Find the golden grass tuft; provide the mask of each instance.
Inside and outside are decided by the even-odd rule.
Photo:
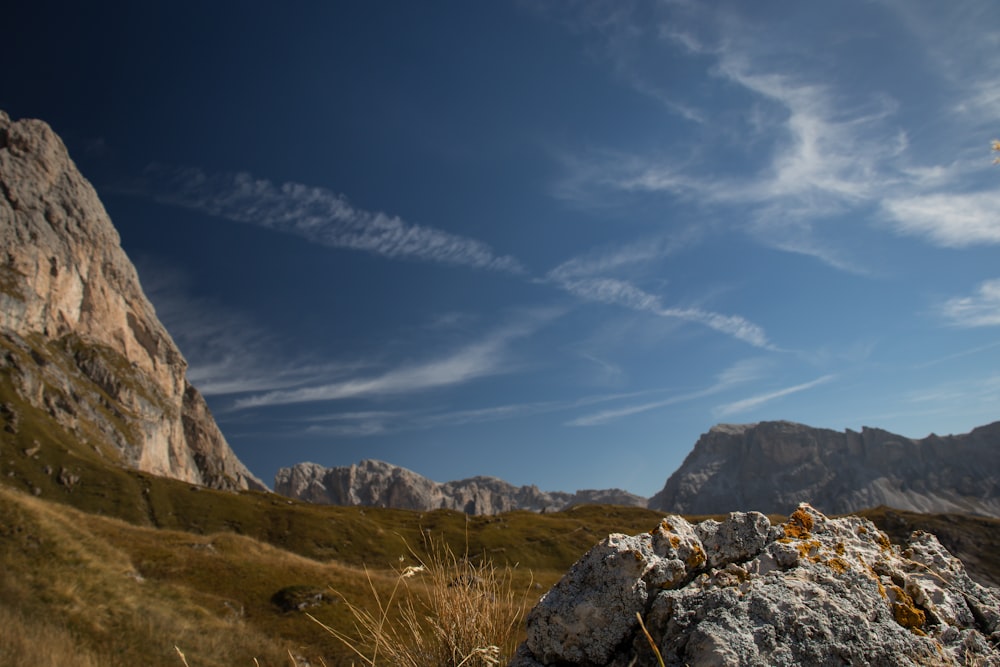
[[[361,664],[373,667],[380,664],[395,667],[490,667],[507,664],[513,657],[520,639],[521,621],[528,605],[530,583],[520,594],[514,587],[514,567],[498,567],[488,558],[476,564],[466,555],[460,559],[443,539],[436,540],[424,533],[426,556],[420,557],[407,545],[410,555],[418,564],[397,568],[395,582],[388,595],[381,594],[367,569],[371,604],[367,607],[356,606],[345,599],[354,621],[354,634],[348,634],[313,619],[351,650]]]
[[[28,618],[19,611],[0,606],[0,665],[7,667],[103,667],[110,664],[107,656],[98,654],[84,646],[67,628],[40,618]]]

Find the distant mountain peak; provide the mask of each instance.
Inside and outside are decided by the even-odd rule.
[[[944,436],[931,435],[918,441],[877,428],[863,427],[860,432],[849,430],[839,432],[786,421],[775,421],[741,425],[720,424],[702,435],[679,469],[670,476],[663,489],[650,500],[650,509],[693,514],[717,514],[743,508],[770,513],[785,513],[805,501],[829,513],[844,514],[882,505],[919,512],[958,512],[1000,517],[1000,422],[974,429],[969,434]]]
[[[275,478],[275,491],[287,496],[319,504],[376,506],[427,511],[437,509],[452,509],[475,515],[482,514],[490,515],[515,510],[543,511],[564,509],[576,504],[618,504],[644,507],[647,499],[619,490],[584,490],[573,493],[540,491],[536,485],[515,486],[496,477],[480,476],[443,483],[435,482],[410,470],[377,460],[364,460],[355,465],[326,468],[314,463],[301,463],[278,471]]]

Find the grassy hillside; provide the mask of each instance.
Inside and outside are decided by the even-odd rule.
[[[582,507],[569,512],[544,515],[517,513],[496,517],[470,517],[447,511],[420,513],[388,510],[310,506],[259,493],[234,494],[211,491],[137,473],[117,471],[150,500],[143,512],[129,506],[122,514],[129,520],[105,516],[121,502],[103,506],[104,516],[75,509],[68,501],[103,497],[66,492],[56,502],[13,488],[0,486],[0,622],[0,665],[181,665],[173,646],[182,647],[192,667],[211,665],[291,664],[287,652],[316,664],[351,665],[346,649],[305,616],[306,610],[331,627],[351,629],[352,617],[334,590],[354,605],[371,605],[368,574],[384,598],[396,582],[396,569],[417,563],[406,546],[425,559],[424,534],[443,540],[456,552],[477,560],[483,556],[514,567],[514,589],[526,591],[525,604],[529,606],[587,549],[609,532],[647,530],[658,522],[656,513],[624,508]],[[37,654],[61,646],[65,652],[47,662]],[[320,603],[312,609],[288,611],[299,601]]]
[[[215,492],[133,472],[119,471],[149,501],[143,512],[123,511],[125,519],[106,515],[115,504],[103,507],[104,515],[76,509],[68,502],[84,496],[68,492],[57,502],[0,484],[0,665],[182,665],[174,647],[182,648],[191,667],[243,665],[292,665],[290,654],[301,664],[351,665],[353,660],[344,646],[306,617],[307,611],[325,624],[351,633],[354,623],[346,603],[371,607],[369,580],[386,600],[402,568],[417,563],[407,544],[420,559],[427,555],[421,533],[432,535],[478,561],[482,555],[513,566],[514,590],[525,591],[527,608],[588,548],[611,532],[637,533],[655,526],[660,514],[633,508],[587,506],[548,515],[519,512],[493,517],[469,517],[450,511],[423,513],[379,509],[312,506],[265,494]],[[880,509],[867,514],[897,538],[917,528],[936,530],[943,538],[962,545],[980,567],[996,568],[997,521],[957,516],[923,515]],[[317,606],[296,609],[300,602]],[[420,581],[411,584],[421,594]]]

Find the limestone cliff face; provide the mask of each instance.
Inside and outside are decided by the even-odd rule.
[[[283,495],[318,504],[377,506],[417,510],[450,509],[476,515],[487,515],[516,510],[542,511],[563,509],[576,504],[593,503],[645,506],[646,499],[618,490],[580,491],[575,494],[541,491],[535,486],[515,486],[495,477],[478,477],[441,484],[430,480],[412,471],[380,461],[366,460],[352,466],[327,468],[314,463],[301,463],[289,468],[280,468],[275,479],[275,491]]]
[[[800,502],[809,502],[827,513],[848,513],[881,505],[918,512],[960,512],[1000,517],[1000,422],[978,428],[965,435],[935,436],[915,440],[873,428],[863,428],[860,433],[848,430],[844,433],[787,422],[765,422],[748,425],[719,425],[702,436],[680,468],[668,479],[663,490],[650,499],[650,509],[696,514],[724,513],[741,507],[771,513],[787,513]]]
[[[51,416],[78,431],[87,420],[88,432],[99,433],[126,464],[148,472],[224,489],[265,488],[233,454],[210,414],[202,396],[186,380],[186,363],[142,291],[136,271],[121,247],[119,237],[92,186],[79,173],[58,136],[41,120],[12,121],[0,110],[0,333],[8,350],[5,363],[14,391],[35,406],[46,404]],[[14,350],[30,351],[39,368],[26,368],[15,362]]]

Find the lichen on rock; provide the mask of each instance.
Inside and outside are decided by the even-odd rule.
[[[875,665],[929,665],[1000,664],[1000,591],[984,587],[968,577],[961,562],[949,554],[933,535],[915,532],[908,544],[897,548],[869,521],[856,517],[832,519],[802,503],[785,524],[773,527],[764,515],[754,512],[730,514],[724,522],[706,521],[693,526],[680,517],[670,516],[650,533],[636,536],[612,535],[593,548],[549,591],[527,617],[527,638],[510,667],[579,667],[649,665],[657,663],[634,615],[638,610],[666,665],[708,666]],[[704,553],[700,562],[685,555]]]

